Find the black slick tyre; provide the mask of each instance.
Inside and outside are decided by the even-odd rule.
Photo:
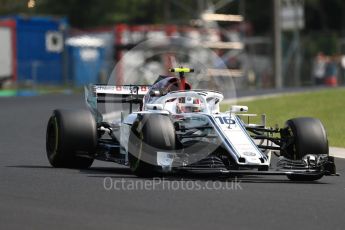
[[[97,132],[96,123],[91,113],[87,110],[54,110],[53,113],[48,122],[46,136],[46,149],[48,160],[53,167],[64,168],[75,168],[82,169],[89,168],[92,164],[94,159],[92,157],[97,145]]]

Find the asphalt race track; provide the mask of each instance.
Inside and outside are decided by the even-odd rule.
[[[141,229],[277,229],[281,230],[286,229],[345,229],[345,183],[344,176],[336,177],[325,177],[318,182],[308,183],[293,183],[283,176],[255,176],[227,179],[222,179],[204,177],[168,178],[163,181],[139,179],[129,173],[128,169],[111,163],[95,162],[90,170],[55,169],[50,167],[45,154],[45,127],[49,116],[54,108],[75,108],[84,106],[82,95],[50,95],[46,96],[19,98],[0,98],[0,229]],[[345,175],[345,160],[337,159],[336,164],[340,174]]]

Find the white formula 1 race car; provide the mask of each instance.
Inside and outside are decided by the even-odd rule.
[[[153,85],[123,85],[119,86],[95,85],[86,88],[86,99],[89,110],[55,110],[50,118],[47,127],[46,144],[47,156],[52,167],[89,168],[95,159],[113,162],[129,166],[132,172],[141,177],[149,177],[171,173],[192,172],[205,173],[216,173],[228,175],[285,175],[291,180],[299,180],[310,181],[317,180],[326,175],[335,175],[336,171],[333,157],[328,156],[329,147],[325,129],[319,119],[304,117],[291,119],[286,122],[284,128],[267,128],[264,115],[260,124],[253,124],[245,123],[241,117],[250,115],[245,113],[249,109],[245,106],[231,106],[229,111],[220,113],[220,103],[224,96],[219,92],[207,90],[192,90],[190,84],[186,82],[185,74],[194,70],[187,68],[175,68],[170,71],[178,73],[179,77],[160,76]],[[99,110],[103,106],[119,103],[128,108],[129,113],[120,112],[120,119],[107,121]],[[275,167],[271,165],[271,154],[277,155],[277,161]]]

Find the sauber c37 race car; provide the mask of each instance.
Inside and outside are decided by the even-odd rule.
[[[186,82],[185,73],[193,72],[193,68],[173,68],[169,71],[178,73],[179,77],[160,76],[153,85],[119,85],[115,86],[103,85],[93,85],[86,88],[86,100],[89,110],[55,110],[50,118],[47,126],[46,143],[46,150],[50,164],[54,167],[79,168],[89,168],[95,159],[113,162],[129,166],[133,173],[141,177],[150,177],[180,172],[215,173],[222,175],[285,175],[291,180],[313,181],[319,179],[325,175],[335,175],[336,171],[333,157],[329,156],[329,150],[326,132],[322,124],[318,119],[306,117],[296,118],[288,120],[283,128],[267,128],[264,114],[259,125],[243,121],[249,120],[250,114],[246,114],[248,107],[236,105],[231,106],[229,111],[220,112],[220,103],[223,99],[223,95],[217,91],[192,89],[190,84]],[[102,106],[117,103],[124,105],[130,112],[119,112],[119,118],[107,121],[100,110]],[[271,162],[272,155],[276,156],[275,167]]]

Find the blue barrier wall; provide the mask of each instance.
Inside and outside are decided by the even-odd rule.
[[[67,22],[65,19],[58,19],[50,17],[36,17],[14,16],[12,17],[6,17],[16,21],[16,38],[17,60],[17,81],[19,82],[32,81],[36,83],[51,84],[59,84],[63,83],[63,61],[64,33],[63,29],[66,28]]]

